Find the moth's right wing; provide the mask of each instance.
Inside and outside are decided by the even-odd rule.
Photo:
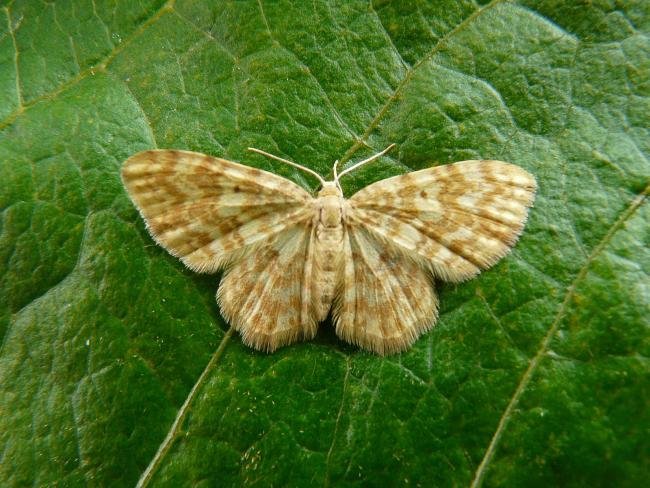
[[[314,227],[310,222],[296,224],[285,229],[264,246],[258,247],[229,267],[220,285],[217,297],[223,315],[234,328],[240,332],[244,343],[256,349],[270,352],[280,347],[299,340],[311,339],[317,332],[316,310],[314,301],[313,274],[315,267],[313,241]]]
[[[122,179],[130,197],[140,212],[152,237],[171,254],[180,258],[190,269],[200,272],[213,272],[243,256],[243,251],[271,241],[275,235],[296,224],[310,221],[313,212],[310,203],[314,198],[293,182],[265,171],[195,152],[176,150],[149,150],[134,155],[125,162],[122,169]]]
[[[514,165],[498,161],[466,161],[419,171],[383,180],[368,186],[351,197],[346,212],[346,238],[344,242],[344,271],[334,313],[337,334],[343,339],[380,354],[403,351],[435,323],[438,304],[432,282],[434,277],[453,282],[465,280],[493,264],[508,252],[523,229],[528,209],[533,202],[536,185],[534,178],[524,170]]]
[[[430,329],[436,321],[438,308],[438,299],[433,286],[432,274],[425,264],[414,256],[409,256],[398,247],[379,237],[363,225],[348,223],[343,244],[343,266],[333,310],[333,314],[337,335],[344,340],[381,355],[396,353],[405,350],[424,332]]]

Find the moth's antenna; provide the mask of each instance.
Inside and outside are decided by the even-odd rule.
[[[336,176],[336,164],[335,167],[335,177],[336,181],[346,174],[365,164],[374,160],[380,157],[392,149],[396,145],[393,143],[386,148],[382,151],[366,159],[361,161],[346,169]]]
[[[336,160],[333,166],[333,171],[334,181],[338,188],[342,191],[342,189],[339,182],[339,175],[337,174],[338,168],[339,160]]]
[[[274,159],[297,168],[302,170],[316,177],[323,186],[325,185],[325,181],[319,174],[312,170],[303,166],[293,162],[266,152],[255,148],[249,147],[248,150],[254,152],[258,153],[272,159]]]

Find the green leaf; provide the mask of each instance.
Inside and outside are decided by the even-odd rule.
[[[0,246],[0,483],[4,486],[53,485],[130,486],[141,480],[153,486],[549,486],[642,486],[648,475],[650,263],[650,164],[650,3],[640,0],[573,2],[526,0],[520,2],[420,1],[242,1],[38,2],[14,0],[0,2]],[[478,157],[512,161],[536,175],[540,190],[524,234],[511,255],[474,280],[457,286],[438,284],[442,309],[437,327],[399,357],[379,358],[340,342],[327,322],[313,342],[293,345],[269,356],[246,348],[219,315],[214,296],[220,277],[195,275],[153,243],[120,183],[119,170],[126,157],[145,148],[185,148],[225,157],[276,172],[312,189],[316,183],[291,168],[246,152],[251,145],[300,162],[327,176],[335,158],[348,164],[393,143],[398,146],[388,157],[344,179],[347,195],[378,179],[431,165]]]

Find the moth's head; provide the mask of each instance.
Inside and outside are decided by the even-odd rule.
[[[318,197],[324,197],[333,196],[338,197],[342,196],[342,192],[338,183],[338,181],[331,181],[327,182],[324,182],[321,186],[317,194]]]

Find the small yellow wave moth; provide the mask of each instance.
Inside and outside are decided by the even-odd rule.
[[[381,355],[404,351],[437,321],[438,300],[433,285],[434,278],[454,283],[466,280],[494,264],[509,251],[522,231],[536,190],[535,178],[516,165],[494,160],[470,160],[425,169],[375,182],[346,199],[339,183],[341,176],[385,154],[391,147],[338,173],[338,162],[333,165],[334,181],[327,181],[310,169],[256,149],[251,150],[301,169],[320,180],[321,187],[315,196],[283,177],[216,157],[184,150],[150,150],[135,154],[124,163],[121,179],[155,241],[195,272],[225,271],[216,296],[223,314],[249,347],[266,351],[315,336],[318,325],[331,313],[339,338]]]

